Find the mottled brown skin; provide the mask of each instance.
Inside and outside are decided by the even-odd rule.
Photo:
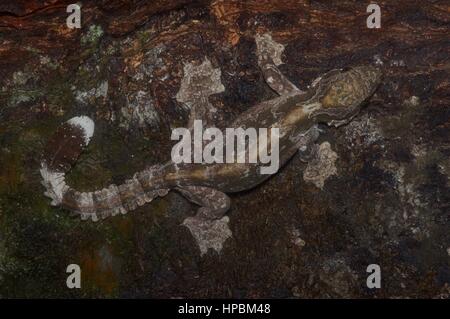
[[[348,122],[357,114],[361,106],[373,93],[380,82],[381,72],[373,66],[360,66],[345,71],[335,70],[329,72],[316,81],[314,85],[306,92],[300,90],[282,75],[269,56],[262,54],[258,61],[266,81],[280,96],[271,100],[260,103],[242,114],[227,127],[234,128],[279,128],[280,135],[279,144],[279,167],[283,166],[300,148],[306,156],[318,137],[317,123],[322,123],[337,126]],[[261,163],[176,164],[169,162],[163,165],[151,167],[135,174],[133,178],[118,186],[112,184],[106,189],[93,192],[81,193],[71,188],[64,194],[61,205],[66,208],[81,215],[82,218],[96,220],[133,210],[159,196],[163,196],[171,189],[177,190],[189,200],[201,206],[194,219],[200,220],[220,218],[229,209],[230,200],[226,194],[251,189],[265,181],[270,175],[260,174]],[[71,163],[77,156],[71,155]],[[199,110],[195,107],[197,114]]]
[[[335,125],[343,124],[351,119],[358,112],[361,105],[374,91],[380,81],[380,73],[373,67],[366,66],[356,68],[343,72],[335,70],[326,74],[314,88],[305,93],[294,91],[271,100],[263,102],[243,113],[228,127],[235,128],[280,128],[280,167],[284,165],[301,147],[313,143],[317,136],[312,128],[320,122]],[[237,192],[250,189],[261,183],[271,176],[259,173],[260,163],[206,164],[172,164],[166,166],[163,170],[164,179],[166,187],[187,186],[201,186],[214,188],[226,193]],[[308,105],[317,103],[322,104],[313,111],[307,111]]]

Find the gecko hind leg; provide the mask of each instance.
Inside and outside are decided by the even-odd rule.
[[[230,200],[228,196],[224,193],[220,191],[213,188],[208,187],[196,186],[189,186],[185,187],[177,187],[176,190],[180,192],[184,197],[193,203],[202,206],[197,210],[196,218],[213,220],[221,218],[228,210],[230,206]]]
[[[178,187],[175,189],[183,195],[188,200],[200,206],[195,216],[186,218],[183,223],[190,231],[198,244],[202,256],[207,253],[210,247],[220,254],[224,242],[233,234],[228,225],[229,220],[228,216],[222,216],[229,210],[230,204],[230,198],[224,193],[218,190],[209,187],[191,186],[186,187]]]

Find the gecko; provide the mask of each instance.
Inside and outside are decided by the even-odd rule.
[[[136,173],[119,185],[112,184],[105,188],[87,192],[81,192],[69,186],[65,180],[65,176],[75,164],[79,156],[89,143],[94,133],[95,123],[87,116],[77,116],[62,124],[48,141],[40,167],[42,182],[46,189],[44,194],[52,200],[51,205],[60,206],[78,215],[84,220],[90,219],[94,221],[129,212],[151,201],[155,198],[164,196],[171,190],[178,191],[189,201],[199,206],[195,215],[189,218],[189,224],[193,225],[218,220],[224,216],[229,209],[231,201],[228,194],[252,189],[266,181],[272,175],[260,173],[261,163],[175,163],[170,160],[164,164],[150,166]],[[231,128],[279,128],[279,167],[284,166],[298,151],[305,161],[312,156],[320,131],[317,125],[322,124],[337,127],[346,124],[356,116],[365,102],[371,97],[381,82],[382,73],[377,67],[370,65],[357,66],[344,69],[334,69],[317,78],[307,90],[301,90],[280,72],[278,67],[281,62],[277,60],[269,45],[272,41],[270,35],[257,36],[258,64],[266,83],[278,96],[272,99],[261,102],[245,111],[227,126]],[[204,118],[210,106],[204,95],[194,102],[189,123],[200,116]],[[246,147],[245,152],[255,151]]]

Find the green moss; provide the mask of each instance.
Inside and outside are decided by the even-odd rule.
[[[70,172],[67,176],[67,182],[75,188],[84,191],[92,191],[90,190],[106,187],[111,183],[112,179],[112,172],[108,169],[103,166],[97,154],[91,150],[90,152],[86,152],[74,168]]]
[[[50,69],[51,70],[57,70],[60,66],[60,64],[56,62],[47,56],[40,56],[40,63],[45,67]]]
[[[81,36],[81,44],[84,46],[88,45],[92,45],[93,46],[97,44],[99,40],[103,35],[104,33],[102,27],[97,25],[91,25],[89,28],[88,32]]]
[[[34,101],[45,94],[43,91],[39,90],[32,90],[22,89],[18,88],[20,89],[13,89],[9,97],[7,104],[10,107],[14,107],[21,103]]]
[[[40,49],[28,46],[26,46],[25,49],[26,50],[29,52],[33,53],[37,55],[42,54],[42,51]]]
[[[49,109],[54,113],[58,114],[63,109],[68,106],[75,104],[75,98],[70,86],[70,82],[66,81],[62,81],[59,79],[53,83],[48,87],[46,97],[48,104]]]
[[[2,240],[0,244],[2,251],[0,263],[0,271],[2,272],[0,288],[0,294],[7,296],[33,297],[52,296],[57,297],[70,296],[71,292],[63,288],[65,273],[65,260],[69,260],[71,251],[69,238],[63,235],[69,233],[73,225],[65,224],[63,219],[59,218],[52,210],[45,199],[36,193],[34,188],[30,189],[29,187],[21,187],[14,195],[2,196],[0,206],[2,211],[1,218],[1,226]]]
[[[11,79],[11,85],[7,87],[2,88],[1,98],[4,99],[8,107],[15,107],[22,103],[39,101],[38,100],[43,97],[48,97],[52,103],[58,97],[63,97],[63,99],[58,99],[58,103],[70,102],[66,97],[70,92],[67,88],[69,81],[61,76],[56,72],[57,65],[55,64],[46,64],[45,67],[52,66],[52,69],[55,73],[44,81],[40,82],[38,81],[41,77],[39,68],[28,66],[25,67],[23,71],[18,71],[14,73]],[[34,81],[29,81],[30,79],[34,79]],[[40,83],[39,86],[35,83]]]
[[[31,74],[27,72],[19,71],[13,73],[12,78],[13,84],[18,86],[23,85],[25,85],[27,81],[31,78]]]
[[[141,30],[143,31],[138,31],[136,36],[141,46],[141,47],[145,47],[146,43],[150,41],[152,33],[151,30]]]
[[[38,186],[38,178],[35,184],[21,185],[14,195],[0,196],[0,295],[19,297],[116,297],[119,282],[122,260],[129,259],[134,252],[132,227],[129,218],[119,217],[100,223],[82,221],[78,218],[70,217],[67,211],[49,206],[49,200],[42,195],[42,187]],[[82,268],[82,289],[68,290],[65,283],[67,277],[66,266],[72,263],[79,264]],[[105,248],[107,252],[105,257]]]
[[[22,163],[23,158],[22,158],[21,154],[8,151],[8,152],[5,151],[0,154],[0,167],[2,168],[0,172],[0,194],[9,194],[17,192],[20,184],[23,182],[24,178]]]

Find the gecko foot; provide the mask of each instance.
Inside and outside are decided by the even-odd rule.
[[[229,217],[225,216],[220,219],[216,219],[212,220],[195,216],[196,217],[189,217],[184,220],[183,225],[188,228],[195,239],[200,249],[201,256],[207,253],[208,249],[213,248],[218,254],[222,249],[225,241],[232,236],[232,232],[229,228]]]
[[[223,215],[227,212],[230,206],[230,199],[225,193],[213,188],[197,186],[189,186],[185,187],[177,187],[176,190],[180,192],[186,199],[200,206],[196,215],[185,219],[183,225],[187,227],[197,242],[202,256],[207,253],[208,249],[211,248],[220,253],[226,239],[232,236],[232,233],[228,226],[229,218]]]

